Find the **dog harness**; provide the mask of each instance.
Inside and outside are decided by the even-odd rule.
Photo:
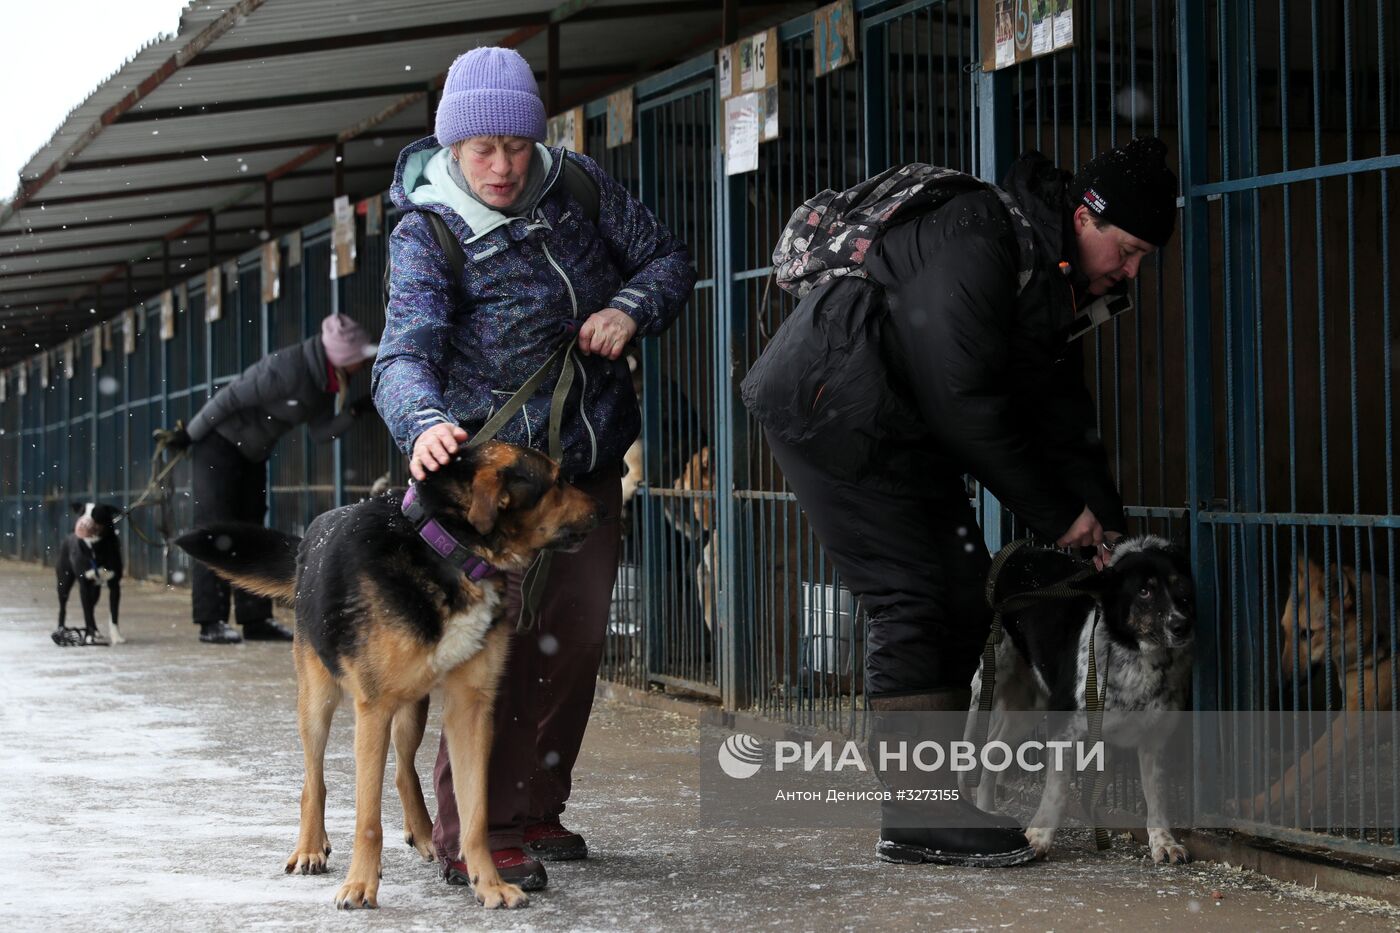
[[[410,485],[402,500],[401,511],[413,524],[420,537],[443,558],[460,567],[463,573],[472,581],[479,581],[499,572],[497,568],[482,558],[470,552],[436,520],[431,518],[418,498],[416,486]]]
[[[977,748],[987,744],[994,699],[997,648],[1003,637],[1003,613],[1023,609],[1042,601],[1084,598],[1087,594],[1073,585],[1094,575],[1094,567],[1088,567],[1055,584],[998,599],[996,593],[998,577],[1011,556],[1030,542],[1023,538],[1010,542],[995,556],[989,569],[985,592],[986,601],[993,614],[990,632],[984,647],[981,671],[981,690],[975,722],[975,737]],[[1090,746],[1098,745],[1102,738],[1103,702],[1106,684],[1100,687],[1095,645],[1097,628],[1102,616],[1102,605],[1096,605],[1089,636],[1085,693],[1086,714]],[[1094,823],[1094,807],[1103,789],[1104,771],[1098,771],[1092,780],[1082,807],[1093,831],[1096,848],[1101,851],[1109,849],[1110,839],[1108,831]],[[975,787],[980,783],[983,769],[979,766],[971,773],[969,784]]]

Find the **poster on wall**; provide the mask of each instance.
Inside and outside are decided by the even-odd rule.
[[[614,148],[633,142],[634,89],[630,87],[608,96],[606,116],[607,148]]]
[[[1073,0],[979,0],[980,43],[983,71],[994,71],[1069,47],[1073,42]]]
[[[162,340],[167,341],[175,338],[175,307],[173,291],[167,289],[161,295],[161,306],[160,313],[161,317],[160,334]]]
[[[584,153],[584,135],[585,119],[582,107],[576,107],[548,119],[546,145],[550,147],[561,147],[579,153]]]
[[[220,267],[214,265],[205,272],[205,321],[211,323],[219,320],[222,315],[222,304],[221,300],[222,292]]]
[[[813,13],[814,57],[814,75],[820,77],[856,61],[855,16],[852,0],[843,0],[819,9]]]
[[[335,198],[333,208],[333,224],[330,278],[334,280],[353,274],[357,257],[355,231],[355,213],[347,195],[343,195]]]
[[[271,240],[262,245],[261,268],[261,297],[263,303],[268,304],[276,301],[280,296],[280,248],[276,240]]]
[[[724,103],[725,115],[725,169],[728,176],[756,170],[758,166],[758,148],[760,131],[759,112],[761,105],[761,94],[753,92],[728,98]]]

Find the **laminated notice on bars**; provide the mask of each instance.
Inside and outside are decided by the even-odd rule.
[[[101,324],[91,332],[92,340],[92,351],[91,356],[92,368],[99,371],[103,364],[103,353],[104,349],[103,342],[103,326]]]
[[[280,296],[280,250],[278,242],[274,239],[264,244],[262,248],[261,267],[261,279],[262,303],[269,304],[276,301]]]
[[[171,290],[166,290],[161,295],[161,316],[160,335],[163,342],[175,338],[175,312],[174,297]]]
[[[220,267],[216,265],[208,269],[205,274],[205,320],[212,323],[219,320],[222,315],[221,300],[222,296],[221,273]]]
[[[759,123],[760,93],[749,93],[736,96],[724,101],[725,119],[725,175],[734,175],[756,170],[758,166]]]
[[[41,389],[47,389],[49,386],[49,353],[46,351],[39,356],[39,380]]]
[[[137,319],[137,313],[133,308],[124,312],[123,331],[124,354],[129,355],[136,353]]]
[[[584,132],[585,120],[582,107],[576,107],[548,119],[546,145],[550,147],[562,147],[578,153],[584,153]]]
[[[342,195],[336,198],[334,202],[332,244],[330,278],[333,280],[353,274],[357,257],[355,237],[355,218],[354,209],[347,196]]]
[[[287,267],[292,268],[300,266],[302,261],[302,238],[300,229],[289,234],[287,240]]]
[[[62,355],[64,375],[65,379],[72,380],[75,375],[75,340],[69,340],[62,346]]]
[[[606,148],[615,148],[632,142],[633,130],[634,89],[630,87],[608,96],[606,114]]]
[[[17,380],[17,389],[19,397],[27,395],[28,387],[28,362],[20,364],[18,369]]]
[[[8,370],[0,369],[0,403],[7,401],[7,390],[9,375]]]

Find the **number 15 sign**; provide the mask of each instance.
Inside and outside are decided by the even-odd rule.
[[[855,16],[852,0],[842,0],[817,10],[813,14],[814,46],[814,76],[822,76],[840,67],[853,63],[856,58],[855,27]]]

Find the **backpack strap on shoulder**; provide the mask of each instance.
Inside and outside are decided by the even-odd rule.
[[[454,275],[453,282],[460,283],[464,274],[466,259],[465,252],[460,242],[452,232],[442,217],[434,211],[423,211],[430,222],[436,240],[446,256]]]
[[[583,166],[570,158],[566,149],[563,154],[564,162],[562,178],[566,191],[581,205],[587,218],[596,225],[600,216],[600,191],[596,182]]]
[[[1024,291],[1034,273],[1035,263],[1035,248],[1032,229],[1029,220],[1014,199],[998,185],[988,184],[988,188],[998,196],[1009,215],[1017,242],[1019,255],[1017,291],[1018,296]]]

